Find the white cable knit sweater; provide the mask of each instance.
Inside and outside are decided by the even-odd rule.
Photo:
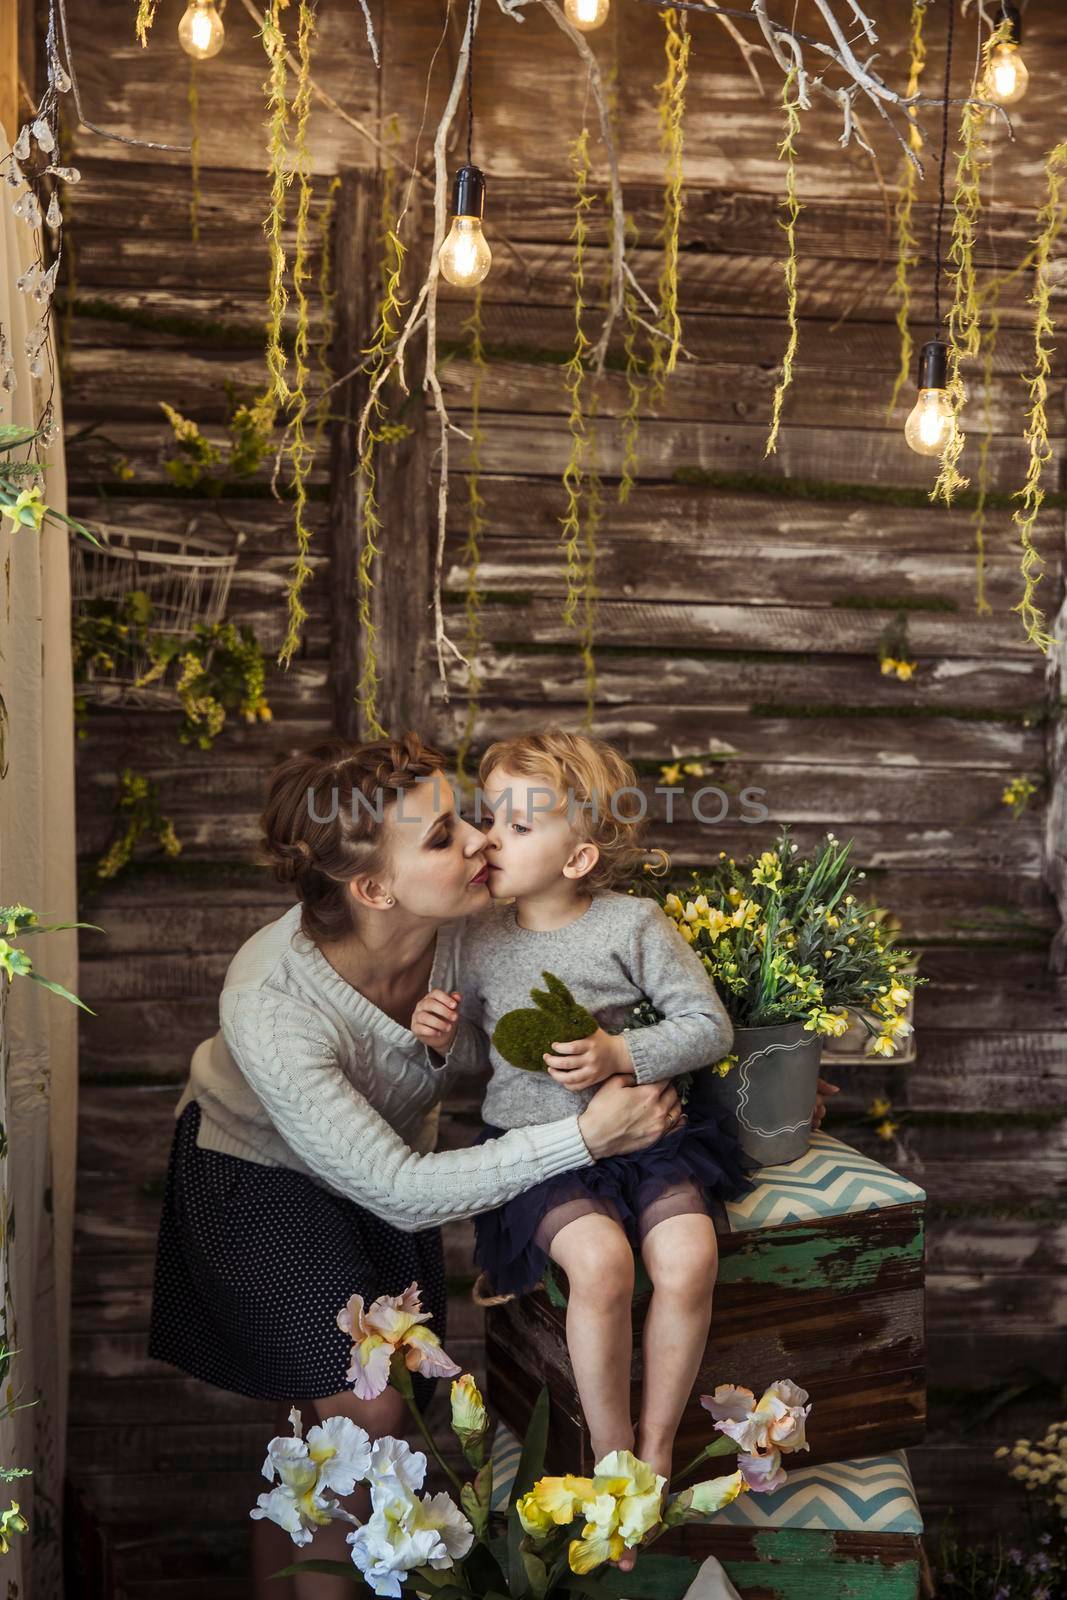
[[[176,1116],[195,1098],[201,1111],[198,1145],[247,1160],[304,1171],[403,1231],[414,1231],[489,1211],[541,1181],[592,1162],[574,1115],[518,1130],[474,1148],[434,1152],[438,1103],[452,1080],[475,1069],[483,1046],[475,1029],[462,1022],[451,1051],[443,1061],[337,974],[317,947],[301,934],[299,904],[250,937],[230,963],[220,1000],[220,1032],[198,1046]],[[459,951],[462,922],[440,927],[428,988],[461,989]]]

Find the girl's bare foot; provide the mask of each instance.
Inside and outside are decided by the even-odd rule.
[[[668,1492],[672,1467],[672,1450],[670,1445],[642,1448],[639,1443],[635,1453],[639,1459],[649,1464],[659,1476],[664,1477],[666,1481],[662,1496],[664,1503]],[[616,1565],[620,1571],[632,1571],[635,1565],[640,1547],[625,1550]]]

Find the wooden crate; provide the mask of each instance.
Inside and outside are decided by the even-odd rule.
[[[761,1172],[752,1195],[726,1208],[731,1231],[720,1238],[721,1262],[712,1328],[691,1402],[684,1416],[676,1444],[675,1467],[690,1460],[712,1436],[712,1424],[698,1397],[725,1382],[743,1384],[757,1391],[776,1378],[789,1377],[808,1390],[814,1405],[808,1432],[813,1463],[878,1454],[921,1441],[925,1420],[925,1374],[923,1190],[827,1135],[817,1135],[805,1158]],[[490,1311],[486,1322],[489,1399],[498,1417],[521,1436],[542,1383],[548,1383],[552,1402],[548,1463],[554,1469],[588,1473],[593,1465],[565,1342],[565,1311],[540,1290]],[[648,1302],[648,1294],[635,1293],[633,1399],[635,1417],[642,1378],[640,1338]]]

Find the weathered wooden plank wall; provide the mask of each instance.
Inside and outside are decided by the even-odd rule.
[[[975,1529],[1009,1515],[1010,1495],[987,1457],[998,1428],[1028,1432],[1038,1412],[1022,1407],[966,1436],[959,1429],[978,1393],[1022,1365],[1063,1378],[1056,1324],[1067,1246],[1063,1191],[1065,1011],[1047,964],[1063,880],[1063,795],[1012,823],[999,800],[1006,778],[1060,764],[1060,687],[1018,632],[1015,542],[1006,511],[990,518],[989,618],[975,617],[970,516],[879,491],[920,489],[930,475],[883,416],[897,358],[883,194],[868,158],[840,152],[829,112],[806,120],[801,145],[801,348],[777,457],[762,459],[766,417],[784,339],[774,102],[759,99],[726,35],[701,18],[693,50],[681,282],[685,345],[691,355],[641,434],[641,481],[624,509],[613,504],[622,379],[612,370],[599,390],[601,467],[610,483],[598,568],[601,644],[597,729],[641,763],[650,789],[662,760],[711,752],[723,787],[758,786],[803,843],[827,829],[854,838],[871,887],[924,949],[917,1064],[842,1071],[842,1136],[869,1142],[856,1119],[873,1093],[887,1091],[909,1118],[885,1156],[931,1192],[929,1323],[933,1430],[914,1460],[929,1513],[951,1506]],[[107,1531],[123,1596],[190,1595],[211,1563],[214,1596],[243,1594],[241,1517],[253,1494],[267,1410],[182,1379],[144,1356],[152,1251],[173,1107],[193,1046],[215,1028],[218,987],[237,944],[286,903],[247,866],[265,777],[274,758],[340,725],[335,686],[351,683],[350,634],[343,626],[352,562],[343,458],[317,466],[306,645],[288,674],[271,674],[272,725],[226,731],[210,754],[178,751],[174,714],[95,714],[79,760],[79,849],[88,869],[106,844],[117,768],[127,758],[155,778],[186,847],[174,867],[149,865],[87,900],[82,911],[108,930],[84,939],[82,990],[100,1016],[84,1020],[72,1474]],[[199,244],[189,241],[187,158],[75,140],[84,176],[69,233],[76,255],[66,403],[74,510],[123,525],[227,531],[214,506],[174,493],[160,467],[160,399],[220,433],[226,378],[251,388],[261,380],[266,263],[261,51],[240,7],[232,6],[226,51],[199,74],[203,170]],[[482,488],[485,495],[483,699],[476,738],[582,711],[580,664],[560,617],[559,481],[566,445],[561,371],[571,336],[567,142],[579,130],[585,86],[565,39],[535,7],[519,27],[486,5],[479,52],[476,153],[490,174],[490,229],[507,238],[485,287]],[[376,8],[384,68],[375,76],[351,6],[322,4],[314,74],[351,114],[379,132],[395,112],[398,156],[408,160],[422,112],[426,66],[442,36],[443,3]],[[119,132],[182,143],[187,69],[162,11],[147,54],[134,45],[126,0],[105,0],[70,20],[88,114]],[[995,194],[1011,205],[981,237],[983,271],[1024,254],[1067,55],[1067,20],[1049,3],[1028,14],[1034,85],[1017,119],[1018,145],[998,150]],[[618,61],[618,118],[627,201],[643,240],[637,268],[650,289],[657,274],[656,10],[616,0],[620,26],[594,43]],[[293,548],[287,513],[265,494],[266,473],[221,508],[246,534],[231,607],[274,650],[284,631],[284,583]],[[1028,341],[1023,284],[1006,304],[990,399],[992,487],[1009,493],[1021,479],[1020,421]],[[347,179],[339,241],[342,338],[357,348],[365,293],[367,188]],[[342,119],[318,106],[311,126],[318,218],[333,174],[376,169],[377,155]],[[461,325],[470,303],[446,294],[441,304],[442,378],[455,421],[468,426],[471,372]],[[658,836],[682,862],[763,841],[767,830],[663,825]],[[919,672],[907,686],[882,678],[875,655],[880,630],[903,613]],[[463,593],[464,455],[456,440],[447,558],[448,593]],[[418,705],[420,727],[453,750],[467,710],[458,686],[447,706],[436,688]],[[1038,525],[1050,612],[1062,598],[1063,512],[1052,507]],[[461,1290],[453,1297],[451,1347],[478,1370],[480,1327]],[[444,88],[462,10],[457,5],[431,85],[429,129]],[[884,70],[899,68],[902,7],[885,5]],[[474,1103],[454,1107],[443,1137],[462,1143],[477,1124]],[[1063,361],[1053,384],[1057,488],[1063,455]],[[413,586],[403,625],[413,641],[424,627],[427,595]],[[469,1268],[467,1229],[449,1230],[457,1287]],[[418,477],[385,454],[398,502]],[[916,280],[916,315],[930,318],[929,275]],[[424,656],[403,692],[433,680]],[[929,240],[933,211],[926,187],[919,224]],[[882,176],[892,181],[895,155],[881,142]],[[462,599],[454,598],[449,625],[462,637]],[[603,254],[603,219],[594,215],[593,253]]]

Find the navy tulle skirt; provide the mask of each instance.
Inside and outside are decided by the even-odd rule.
[[[583,1168],[561,1174],[535,1186],[500,1207],[475,1219],[475,1260],[497,1294],[521,1294],[537,1286],[548,1264],[551,1241],[557,1231],[582,1214],[596,1213],[612,1216],[622,1225],[635,1252],[652,1226],[672,1215],[699,1213],[722,1217],[721,1201],[737,1198],[752,1188],[746,1173],[752,1169],[725,1114],[703,1110],[651,1147],[636,1152],[600,1159]],[[486,1125],[475,1143],[502,1136],[503,1130]]]

